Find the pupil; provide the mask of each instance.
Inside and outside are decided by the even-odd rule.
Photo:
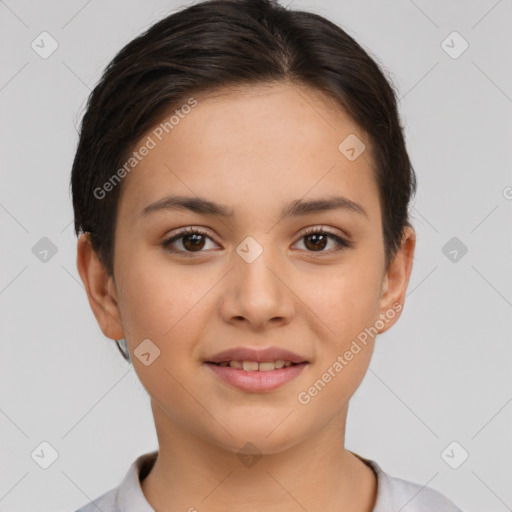
[[[204,245],[204,240],[203,235],[197,234],[191,234],[193,235],[188,235],[184,237],[183,245],[187,250],[202,249]],[[191,244],[187,243],[191,241]]]
[[[311,234],[313,235],[308,235],[306,238],[306,246],[311,249],[312,248],[313,250],[317,249],[321,249],[325,248],[327,240],[327,236],[320,234]],[[313,241],[312,245],[308,244],[309,241]]]

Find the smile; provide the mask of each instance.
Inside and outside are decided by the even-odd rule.
[[[280,360],[266,362],[246,361],[240,361],[232,360],[218,363],[219,366],[224,367],[228,366],[232,368],[238,369],[242,369],[246,371],[271,371],[276,369],[280,369],[284,367],[288,367],[295,364],[290,361]]]
[[[246,392],[260,393],[273,391],[296,378],[305,368],[309,363],[305,362],[299,363],[292,363],[291,361],[277,360],[268,362],[242,361],[233,361],[218,363],[208,362],[204,364],[213,371],[216,376],[222,381],[234,387]]]

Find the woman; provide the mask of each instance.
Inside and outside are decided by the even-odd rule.
[[[79,235],[77,264],[92,309],[104,334],[116,342],[150,396],[160,450],[138,457],[119,486],[79,510],[132,512],[158,510],[257,511],[320,510],[360,512],[460,510],[439,492],[387,475],[377,463],[347,450],[344,442],[348,403],[368,369],[376,336],[390,328],[400,316],[412,267],[416,235],[408,219],[408,203],[415,190],[415,177],[405,146],[393,90],[376,63],[347,33],[319,15],[289,10],[267,0],[219,0],[199,3],[165,18],[123,48],[108,67],[89,99],[72,172],[75,231]]]

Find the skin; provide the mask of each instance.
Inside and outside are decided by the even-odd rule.
[[[123,181],[115,241],[114,276],[108,276],[84,234],[78,240],[77,265],[93,311],[104,334],[111,339],[126,338],[135,370],[150,397],[159,444],[158,460],[141,485],[148,502],[157,510],[254,511],[338,510],[368,512],[374,507],[377,482],[372,470],[343,446],[348,404],[368,369],[375,337],[305,406],[296,396],[311,387],[364,330],[404,300],[412,266],[415,243],[414,229],[406,228],[404,241],[389,267],[385,268],[381,214],[376,183],[373,178],[370,140],[339,106],[317,91],[285,82],[197,96],[198,105],[155,147]],[[238,346],[261,348],[274,345],[292,350],[310,362],[298,377],[270,393],[248,393],[224,383],[202,362],[219,351]],[[143,208],[169,194],[200,196],[234,210],[231,220],[178,208],[141,216]],[[325,198],[335,193],[361,204],[368,216],[345,210],[334,210],[281,219],[281,208],[295,200]],[[160,244],[186,226],[201,228],[208,233],[201,251],[184,256],[186,238],[174,242],[174,254]],[[303,232],[309,226],[349,239],[354,245],[334,252],[338,245],[333,238],[317,250]],[[364,142],[367,149],[354,161],[349,161],[337,147],[351,132]],[[263,254],[250,264],[240,257],[235,248],[249,235],[263,247]],[[143,339],[149,339],[161,350],[160,356],[146,367],[133,353]],[[237,453],[250,441],[262,456],[251,468],[242,463]],[[383,333],[399,319],[399,311],[379,329]]]

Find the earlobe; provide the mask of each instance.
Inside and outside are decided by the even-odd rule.
[[[104,266],[98,257],[92,246],[88,232],[80,235],[77,244],[77,268],[85,288],[90,306],[103,333],[109,338],[114,340],[119,339],[124,337],[124,330],[122,326],[115,288],[113,285],[113,277],[108,275]]]

